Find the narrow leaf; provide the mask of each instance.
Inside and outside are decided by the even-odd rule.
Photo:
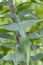
[[[15,44],[9,43],[0,43],[0,48],[1,46],[5,47],[15,49]]]
[[[4,15],[0,15],[0,18],[12,18],[10,17],[14,18],[16,17],[12,14],[2,14]]]
[[[0,2],[0,6],[5,5],[9,5],[7,1],[5,2]]]
[[[14,54],[10,54],[5,56],[1,59],[4,60],[13,61],[15,65],[17,61],[17,65],[18,63],[18,62],[22,61],[26,61],[25,60],[24,54],[15,54],[17,55]]]
[[[11,35],[7,33],[0,33],[0,38],[4,38],[14,40],[14,37]]]
[[[28,10],[30,9],[28,9],[21,11],[18,15],[18,17],[22,17],[26,15],[26,14],[30,14],[33,10],[34,12],[34,9]]]
[[[43,58],[43,53],[40,53],[35,56],[31,56],[31,60],[34,61],[41,60],[42,56]]]
[[[26,20],[22,21],[22,23],[20,23],[20,26],[21,24],[23,29],[25,32],[28,27],[33,25],[37,23],[38,22],[39,22],[43,21],[43,19],[30,19],[32,20]],[[12,23],[12,24],[0,26],[0,29],[4,29],[12,31],[19,31],[20,29],[19,24],[18,23]]]

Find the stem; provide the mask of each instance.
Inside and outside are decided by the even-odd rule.
[[[15,9],[13,5],[13,0],[8,0],[8,1],[10,8],[10,13],[14,15],[16,19],[16,14]],[[18,31],[16,37],[17,43],[19,43],[19,33]],[[14,18],[11,18],[13,22],[14,22]]]
[[[12,0],[8,0],[8,1],[10,8],[10,13],[14,15],[15,15],[15,10],[13,5],[13,1]],[[13,22],[14,22],[14,18],[11,18]]]
[[[15,10],[13,5],[13,1],[12,0],[8,0],[9,6],[10,6],[10,10],[11,14],[15,14]]]

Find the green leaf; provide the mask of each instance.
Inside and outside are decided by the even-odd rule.
[[[14,40],[14,37],[11,35],[7,33],[0,33],[0,38],[2,38]]]
[[[33,10],[34,12],[34,9],[28,9],[21,11],[18,15],[19,18],[25,16],[26,14],[30,14]]]
[[[29,19],[31,20],[26,20],[22,21],[22,22],[21,24],[23,29],[25,32],[27,28],[39,22],[43,21],[43,19]]]
[[[14,18],[16,17],[12,14],[2,14],[4,15],[0,15],[0,18]]]
[[[43,19],[33,19],[29,20],[25,20],[21,22],[23,23],[19,23],[21,24],[24,31],[26,31],[27,28],[37,23],[38,22],[39,22],[43,21]],[[0,26],[0,29],[5,29],[11,31],[19,31],[20,29],[19,24],[18,23],[12,23],[12,24]]]
[[[9,43],[0,43],[0,48],[1,46],[13,49],[15,49],[15,44]]]
[[[9,5],[7,1],[5,2],[0,2],[0,6],[5,5]]]
[[[40,34],[43,38],[43,29],[40,30]]]
[[[23,26],[24,24],[23,28],[31,26],[39,22],[43,21],[43,19],[29,19],[31,20],[26,20],[22,21]]]
[[[27,65],[29,65],[30,57],[30,44],[28,44],[26,48],[26,57]]]
[[[23,10],[30,9],[33,3],[34,4],[38,4],[39,6],[39,4],[43,6],[43,3],[37,2],[38,1],[34,1],[32,2],[26,2],[22,3],[16,7],[17,13],[18,13]],[[34,6],[33,5],[33,7],[34,7]]]
[[[17,23],[13,23],[9,25],[6,25],[0,26],[0,29],[5,29],[11,31],[18,31],[19,29],[19,28]]]
[[[16,7],[16,10],[19,12],[23,10],[25,10],[29,8],[30,8],[31,4],[31,2],[25,2],[23,3],[22,3]]]
[[[39,2],[39,0],[35,0],[35,2]]]
[[[16,57],[14,54],[10,54],[5,56],[1,59],[4,60],[14,61]]]
[[[25,40],[24,45],[25,56],[26,54],[25,58],[26,56],[26,64],[29,65],[30,57],[30,51],[31,45],[30,47],[31,42],[29,40]]]
[[[36,33],[35,33],[31,34],[29,34],[29,39],[32,39],[37,38],[35,39],[40,38],[42,37],[38,34]]]
[[[31,56],[31,60],[34,61],[41,60],[42,56],[43,58],[43,53],[40,53],[35,56]]]
[[[36,50],[40,48],[41,45],[35,44],[33,45]]]
[[[0,58],[1,60],[4,55],[2,54],[0,54]]]
[[[25,59],[24,54],[10,54],[5,56],[1,59],[4,60],[13,61],[15,65],[19,64],[17,63],[21,61],[25,61]]]

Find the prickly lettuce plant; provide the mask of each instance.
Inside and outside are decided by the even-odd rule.
[[[20,0],[17,1],[17,0],[12,1],[14,0],[4,0],[0,2],[0,65],[19,65],[17,64],[22,65],[43,65],[43,2],[38,0],[27,0],[23,2],[22,0],[18,1]]]

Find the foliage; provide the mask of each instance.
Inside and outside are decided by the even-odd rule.
[[[22,65],[43,65],[43,0],[14,0],[13,3],[15,4],[13,4],[15,12],[14,13],[13,15],[11,12],[11,10],[9,5],[12,5],[7,1],[9,0],[0,0],[0,65],[19,65],[17,64]]]

